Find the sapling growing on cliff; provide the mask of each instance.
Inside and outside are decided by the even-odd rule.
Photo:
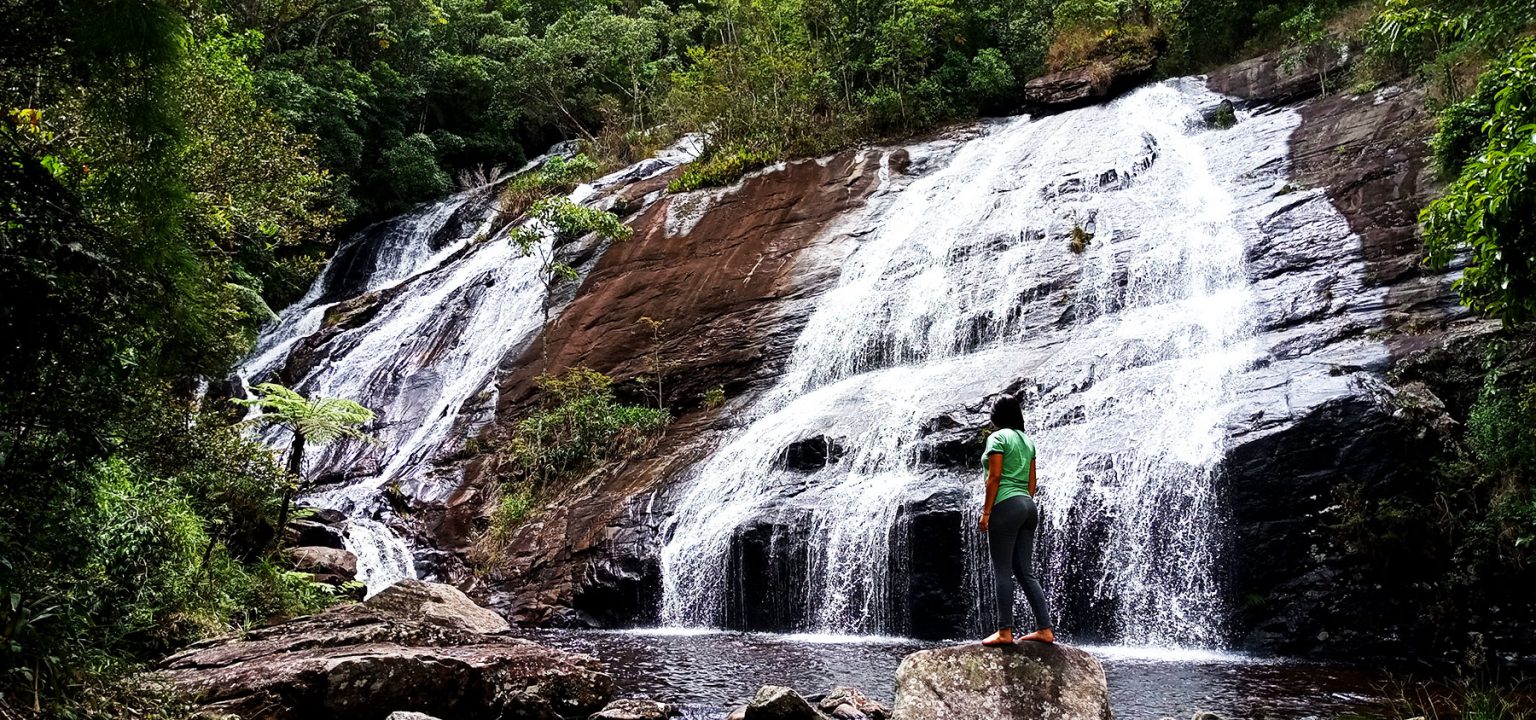
[[[664,355],[665,337],[664,329],[669,320],[660,320],[643,315],[638,322],[650,336],[650,347],[646,356],[648,368],[652,377],[658,410],[666,409],[666,399],[664,381],[666,374],[681,363]]]
[[[322,446],[338,440],[356,440],[373,443],[378,441],[359,427],[375,418],[373,411],[353,401],[341,398],[327,398],[307,399],[298,392],[276,383],[261,383],[252,388],[254,397],[247,399],[233,399],[236,404],[260,409],[261,413],[245,421],[247,425],[257,427],[280,427],[289,431],[292,436],[287,461],[287,472],[296,482],[285,486],[277,525],[279,538],[288,518],[293,497],[304,488],[302,461],[307,445]]]
[[[577,269],[557,257],[557,251],[564,243],[592,232],[604,240],[617,241],[627,239],[633,231],[612,213],[578,204],[563,197],[549,197],[534,203],[528,210],[529,222],[509,231],[509,238],[525,257],[537,257],[539,264],[538,275],[545,291],[541,309],[545,326],[549,326],[554,290],[565,282],[575,281],[578,277]],[[548,359],[548,341],[545,335],[541,350],[546,366]],[[544,242],[547,234],[550,242]]]

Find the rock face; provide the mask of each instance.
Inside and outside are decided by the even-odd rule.
[[[890,711],[884,706],[870,699],[857,689],[848,687],[839,687],[817,699],[817,708],[839,720],[860,720],[866,718],[870,720],[884,720],[890,716]]]
[[[1375,579],[1333,531],[1340,491],[1355,488],[1364,502],[1390,497],[1414,503],[1432,503],[1418,470],[1402,461],[1424,448],[1424,434],[1451,422],[1439,412],[1423,419],[1404,414],[1403,405],[1432,406],[1440,401],[1412,382],[1412,368],[1426,357],[1493,330],[1456,305],[1446,277],[1422,270],[1416,214],[1440,190],[1431,169],[1427,140],[1434,128],[1420,88],[1386,87],[1363,95],[1337,93],[1309,100],[1296,107],[1303,121],[1291,137],[1294,182],[1298,191],[1320,187],[1361,241],[1362,287],[1352,293],[1383,310],[1375,322],[1348,321],[1337,326],[1334,340],[1296,331],[1291,346],[1341,343],[1349,333],[1372,333],[1385,338],[1386,352],[1367,373],[1343,363],[1333,372],[1350,379],[1350,388],[1300,417],[1266,417],[1233,437],[1222,474],[1232,515],[1231,596],[1244,599],[1235,615],[1234,639],[1251,650],[1307,655],[1402,655],[1434,652],[1435,629],[1407,578]],[[1285,66],[1276,56],[1264,56],[1211,73],[1209,85],[1259,112],[1317,94],[1319,74]],[[1331,248],[1316,247],[1268,248],[1254,260],[1264,274],[1296,273],[1330,256]],[[1292,374],[1276,372],[1268,382],[1288,381]],[[1342,56],[1333,59],[1334,71],[1345,62]],[[1275,326],[1295,322],[1276,317]]]
[[[1108,720],[1112,717],[1104,673],[1097,659],[1085,652],[1067,646],[1038,643],[1023,643],[1013,648],[987,648],[976,644],[916,652],[903,660],[897,672],[894,717],[898,720],[947,720],[951,718],[986,718],[997,720]]]
[[[315,520],[297,520],[289,523],[284,535],[284,543],[291,547],[319,547],[335,549],[344,549],[343,536],[341,531],[332,525],[319,522]]]
[[[306,719],[375,720],[396,711],[419,712],[442,718],[554,718],[596,710],[613,694],[613,683],[593,658],[546,648],[534,643],[471,629],[506,629],[504,620],[498,626],[455,588],[414,582],[396,592],[385,590],[386,600],[344,606],[252,632],[242,638],[226,638],[199,643],[165,660],[156,673],[197,698],[203,711],[237,715],[248,720],[302,720]]]
[[[636,229],[633,239],[606,249],[579,240],[559,250],[585,277],[558,298],[564,309],[540,337],[508,350],[492,386],[461,410],[455,438],[480,437],[436,458],[437,467],[401,480],[412,511],[391,526],[411,536],[417,573],[461,582],[519,625],[619,626],[656,623],[662,582],[658,552],[670,520],[668,503],[693,464],[732,432],[729,414],[775,378],[804,326],[811,303],[840,271],[840,260],[872,230],[848,219],[925,171],[918,145],[841,154],[769,168],[727,188],[668,196],[663,175],[624,186],[611,205]],[[1276,112],[1300,116],[1286,156],[1243,171],[1269,210],[1245,229],[1247,281],[1262,308],[1251,329],[1260,357],[1241,373],[1224,437],[1220,503],[1230,519],[1222,579],[1235,606],[1229,638],[1255,650],[1304,654],[1412,651],[1418,614],[1411,603],[1393,601],[1394,587],[1372,588],[1328,532],[1341,481],[1360,484],[1370,497],[1418,498],[1406,463],[1422,428],[1404,420],[1401,398],[1432,408],[1436,391],[1395,386],[1394,372],[1417,357],[1489,329],[1457,310],[1445,277],[1421,270],[1415,214],[1435,191],[1425,140],[1433,127],[1417,88],[1387,88],[1364,95],[1320,94],[1322,77],[1342,68],[1350,54],[1342,49],[1319,67],[1288,68],[1272,55],[1216,70],[1206,79],[1210,88],[1236,98],[1225,106],[1238,124]],[[649,456],[578,479],[513,534],[501,563],[483,577],[466,567],[464,553],[485,526],[499,471],[489,445],[527,410],[537,374],[581,364],[614,376],[625,400],[652,402],[643,384],[653,350],[679,366],[668,378],[668,407],[679,417]],[[892,564],[901,566],[887,596],[912,635],[935,639],[970,633],[971,607],[955,598],[974,581],[967,568],[970,498],[936,481],[927,496],[901,498],[890,539]],[[806,616],[805,593],[772,592],[801,582],[809,564],[811,521],[801,507],[780,502],[740,526],[730,539],[730,573],[743,591],[722,610],[732,627],[784,631]],[[950,477],[975,466],[989,393],[1039,390],[1025,378],[965,388],[952,406],[915,419],[923,479]],[[365,238],[339,254],[324,297],[347,300],[327,311],[324,332],[296,347],[285,370],[294,377],[325,358],[320,347],[372,322],[392,291],[361,292],[374,261],[360,250]],[[1143,62],[1086,66],[1032,80],[1023,100],[1047,111],[1100,101],[1141,81],[1152,69],[1155,52]],[[1026,317],[991,317],[984,322],[1021,322],[1040,338],[1067,331],[1084,311],[1074,297],[1079,266],[1064,268],[1031,292],[1061,307],[1032,306]],[[782,453],[781,464],[801,486],[856,453],[848,439],[810,430]],[[1067,578],[1058,611],[1082,635],[1113,633],[1107,601]],[[1101,175],[1051,179],[1040,193],[1082,193],[1139,182],[1160,151],[1147,146],[1143,157]],[[643,316],[667,321],[658,348],[639,321]],[[1105,287],[1126,287],[1132,263],[1122,258]],[[323,531],[305,527],[304,544],[339,549]],[[702,396],[718,385],[729,400],[722,408],[703,407]],[[1101,529],[1085,525],[1073,540],[1091,548]],[[959,337],[956,353],[977,350],[975,338]],[[413,613],[433,605],[419,598],[401,602]],[[1106,234],[1076,258],[1110,245]],[[939,141],[963,143],[967,129]]]
[[[1087,66],[1044,75],[1029,81],[1023,86],[1022,97],[1027,106],[1055,110],[1064,110],[1099,102],[1134,86],[1150,75],[1153,66],[1149,64],[1117,72],[1096,66]]]

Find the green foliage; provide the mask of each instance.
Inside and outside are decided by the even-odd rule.
[[[10,516],[2,526],[6,552],[0,562],[0,696],[23,697],[47,707],[55,701],[79,709],[100,706],[78,717],[114,717],[132,707],[159,708],[172,700],[122,685],[116,667],[202,637],[311,612],[337,600],[313,587],[306,577],[279,569],[260,553],[276,526],[277,494],[285,479],[267,449],[242,437],[225,419],[211,415],[191,415],[161,406],[139,406],[139,426],[123,435],[119,451],[75,479],[86,501],[78,507],[49,507],[58,497],[8,496],[15,512],[42,515],[48,524],[32,526],[25,544],[13,535],[19,524]]]
[[[776,162],[781,154],[775,150],[752,150],[745,147],[738,147],[731,149],[717,147],[703,158],[689,165],[681,174],[669,181],[668,192],[686,192],[702,188],[731,185],[750,172]]]
[[[1528,41],[1491,68],[1480,81],[1477,95],[1449,114],[1437,147],[1445,164],[1454,164],[1465,151],[1477,152],[1460,167],[1460,175],[1442,196],[1420,214],[1431,264],[1443,268],[1461,252],[1469,252],[1470,261],[1456,285],[1463,302],[1474,309],[1512,323],[1536,317],[1536,231],[1529,219],[1536,216],[1536,41]],[[1479,137],[1471,139],[1468,129],[1486,109]]]
[[[278,308],[300,297],[319,270],[332,240],[330,231],[341,219],[333,205],[336,195],[332,176],[317,164],[311,138],[298,134],[259,100],[254,87],[254,74],[247,62],[259,51],[261,37],[253,32],[222,32],[194,37],[188,46],[187,64],[176,94],[189,133],[176,161],[183,170],[191,196],[187,233],[212,240],[223,253],[235,259],[229,281],[254,292],[260,300]]]
[[[1469,412],[1467,422],[1467,436],[1469,447],[1476,461],[1490,472],[1497,474],[1514,474],[1525,468],[1536,468],[1536,387],[1507,387],[1496,370],[1487,375],[1483,389]]]
[[[306,442],[321,445],[342,439],[373,441],[372,437],[358,428],[376,418],[374,412],[353,401],[341,398],[320,398],[311,400],[290,389],[275,383],[263,383],[250,388],[255,397],[247,399],[234,399],[235,404],[261,409],[261,413],[248,421],[255,426],[279,426],[304,437]]]
[[[519,422],[503,446],[500,455],[513,486],[527,486],[534,494],[558,490],[560,482],[572,479],[608,460],[621,459],[640,449],[671,420],[670,414],[663,410],[619,403],[611,390],[612,380],[603,374],[581,367],[575,367],[558,376],[540,376],[536,382],[542,392],[540,407]]]
[[[538,168],[513,178],[507,182],[500,198],[500,211],[504,216],[513,217],[527,211],[532,204],[545,197],[568,194],[580,183],[590,181],[601,172],[599,164],[582,152],[569,158],[559,156],[551,157]]]
[[[1281,27],[1289,45],[1283,55],[1282,66],[1289,73],[1301,67],[1318,75],[1322,94],[1328,93],[1327,66],[1334,51],[1333,45],[1337,41],[1332,38],[1326,28],[1323,15],[1314,4],[1309,4],[1299,12],[1282,22]]]
[[[575,268],[557,258],[556,249],[566,241],[591,233],[605,240],[618,241],[627,239],[633,231],[612,213],[577,204],[564,197],[546,197],[534,203],[527,211],[529,222],[509,230],[509,240],[516,245],[525,257],[537,255],[540,260],[539,276],[546,289],[544,308],[546,324],[550,307],[550,293],[562,283],[576,281],[578,274]],[[552,234],[551,242],[543,242],[545,232]]]
[[[492,515],[491,538],[498,542],[506,542],[510,537],[511,532],[517,528],[533,511],[535,500],[532,490],[525,485],[509,485],[504,487]]]
[[[451,180],[448,173],[440,167],[436,158],[438,148],[431,138],[422,133],[415,133],[403,138],[382,152],[382,172],[388,177],[386,189],[402,206],[415,199],[435,197],[445,195],[451,186]]]
[[[1237,119],[1233,106],[1229,104],[1223,104],[1212,114],[1210,123],[1212,127],[1219,129],[1229,129],[1237,124]]]
[[[527,215],[537,226],[554,233],[557,243],[592,233],[603,239],[614,241],[626,239],[633,233],[615,214],[575,203],[564,197],[550,197],[539,201],[529,208]],[[514,229],[510,234],[513,241],[527,254],[540,241],[540,234],[525,226]]]

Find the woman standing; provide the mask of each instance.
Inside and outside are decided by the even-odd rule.
[[[1015,398],[1005,396],[996,402],[990,416],[994,430],[988,438],[983,458],[987,468],[986,496],[980,526],[987,535],[994,574],[999,631],[982,641],[983,645],[996,646],[1014,644],[1013,625],[1014,577],[1022,585],[1035,618],[1036,630],[1019,639],[1054,643],[1049,610],[1045,596],[1033,569],[1033,551],[1038,513],[1033,497],[1036,490],[1035,444],[1024,434],[1020,402]]]

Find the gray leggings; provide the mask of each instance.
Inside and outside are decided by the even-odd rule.
[[[1031,496],[1024,495],[1012,497],[994,505],[989,522],[988,539],[995,580],[998,626],[1013,628],[1014,576],[1022,586],[1034,614],[1037,630],[1052,627],[1048,605],[1041,586],[1033,570],[1033,549],[1038,520],[1037,508]]]

